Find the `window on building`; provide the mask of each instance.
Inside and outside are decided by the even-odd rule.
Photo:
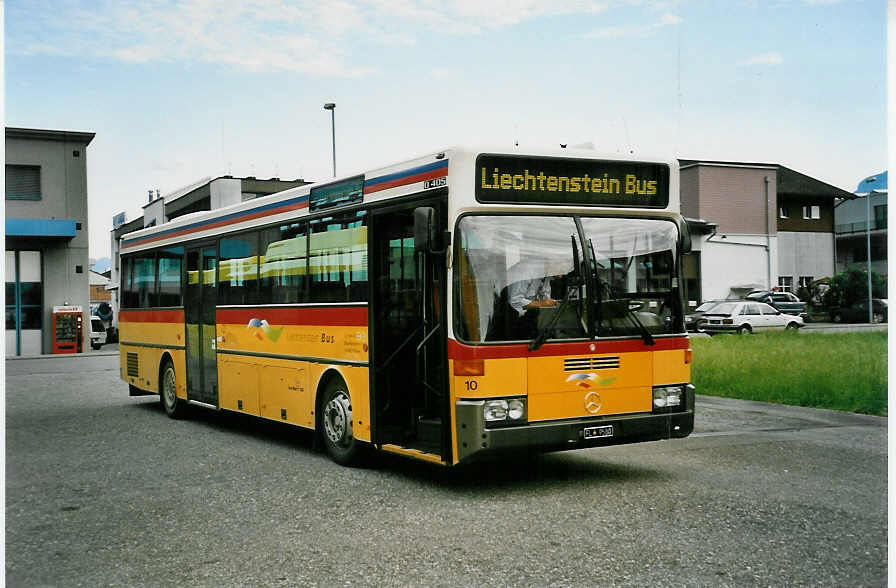
[[[221,239],[219,244],[218,285],[218,305],[238,305],[255,304],[258,300],[258,272],[259,268],[258,245],[259,233],[252,232]]]
[[[368,280],[366,211],[360,211],[310,221],[309,250],[310,295],[311,302],[343,302],[366,301]]]
[[[887,204],[880,205],[874,206],[874,222],[873,229],[887,229]]]
[[[789,218],[787,206],[780,206],[779,209],[779,218],[782,219],[787,219]]]
[[[42,347],[41,334],[43,314],[41,251],[15,251],[7,250],[5,260],[6,290],[6,355],[37,354],[41,353]]]
[[[158,252],[158,292],[156,298],[155,306],[168,307],[182,306],[182,271],[184,248],[179,246],[164,249]]]
[[[6,200],[41,200],[41,191],[40,172],[41,168],[38,166],[16,165],[6,165],[6,172],[5,176],[6,186]]]
[[[804,288],[808,291],[811,285],[814,280],[814,276],[800,276],[798,282],[799,288]]]
[[[803,219],[808,219],[815,220],[820,219],[820,206],[816,205],[812,205],[808,206],[803,206]]]
[[[779,290],[787,292],[792,292],[793,284],[793,276],[779,276],[778,280],[778,284]]]
[[[261,262],[260,267],[261,303],[279,304],[303,302],[307,300],[308,290],[307,222],[295,222],[263,230],[260,239]]]

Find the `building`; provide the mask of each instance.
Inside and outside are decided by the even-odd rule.
[[[859,184],[855,193],[857,198],[840,200],[835,207],[835,224],[837,273],[843,271],[849,267],[859,263],[864,270],[867,262],[869,216],[870,222],[871,270],[883,276],[888,276],[887,220],[888,172],[884,171],[864,179]]]
[[[793,292],[817,278],[834,275],[834,206],[837,199],[854,197],[850,193],[779,164],[691,160],[680,160],[681,213],[689,219],[694,234],[692,260],[685,260],[689,304],[693,305],[702,300],[738,297],[753,289],[777,288]]]
[[[27,355],[49,353],[52,349],[52,310],[54,306],[80,306],[83,311],[82,349],[89,349],[88,214],[87,169],[86,149],[94,137],[95,133],[5,127],[6,160],[5,165],[6,196],[5,221],[6,251],[6,327],[5,342],[7,355]]]
[[[174,219],[191,213],[216,209],[278,192],[310,183],[302,179],[282,180],[278,178],[258,179],[254,177],[236,178],[229,176],[213,178],[207,177],[163,196],[156,192],[150,191],[141,216],[127,222],[122,213],[113,217],[113,228],[111,232],[111,271],[109,283],[106,288],[110,293],[110,302],[113,311],[112,326],[112,333],[117,332],[117,318],[119,306],[120,261],[119,254],[120,239],[124,235],[137,230],[162,224]]]
[[[89,273],[89,282],[90,288],[89,301],[91,305],[101,302],[109,302],[111,299],[111,291],[107,288],[110,282],[109,278],[100,273],[90,270]]]

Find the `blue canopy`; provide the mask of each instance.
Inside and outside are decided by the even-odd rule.
[[[888,186],[887,182],[888,172],[884,171],[869,177],[862,180],[855,191],[856,194],[867,194],[873,190],[879,192],[884,192],[888,191]]]

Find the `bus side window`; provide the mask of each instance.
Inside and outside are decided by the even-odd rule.
[[[310,298],[312,302],[367,302],[368,282],[367,237],[367,222],[366,211],[347,213],[311,221],[309,249]]]
[[[158,289],[156,306],[167,307],[182,306],[182,269],[184,249],[181,245],[160,250],[158,256]]]
[[[260,269],[260,304],[283,304],[303,302],[307,300],[307,226],[305,222],[296,222],[285,225],[261,230],[259,263]]]
[[[156,264],[155,255],[151,253],[134,258],[134,267],[132,279],[133,286],[136,299],[135,303],[135,307],[140,308],[149,308],[155,303],[156,281]]]
[[[258,300],[258,232],[250,232],[220,239],[219,248],[218,277],[218,295],[217,304],[222,305],[238,305],[255,304]]]

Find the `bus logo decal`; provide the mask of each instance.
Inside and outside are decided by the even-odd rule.
[[[263,319],[253,318],[248,321],[247,329],[254,328],[255,330],[254,334],[256,338],[263,341],[263,337],[266,336],[270,341],[275,342],[279,339],[284,328],[283,326],[277,328],[271,327],[267,321]]]
[[[566,382],[579,381],[578,386],[587,389],[591,387],[591,382],[595,382],[601,386],[607,386],[611,384],[616,380],[616,376],[604,378],[599,377],[596,373],[590,373],[584,374],[580,373],[578,374],[572,374],[566,378]]]

